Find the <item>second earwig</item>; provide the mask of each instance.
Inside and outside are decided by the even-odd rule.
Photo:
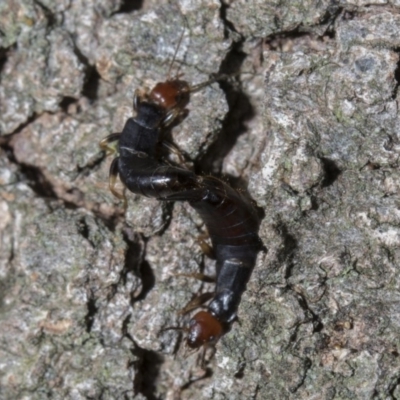
[[[190,321],[188,330],[187,345],[192,348],[197,348],[203,345],[215,344],[221,336],[229,330],[230,325],[235,319],[238,306],[254,267],[258,252],[263,248],[258,233],[260,222],[260,217],[256,207],[252,202],[220,180],[212,177],[205,177],[201,179],[198,199],[187,199],[189,203],[201,217],[206,227],[210,237],[216,260],[216,268],[217,276],[215,293],[207,307],[207,311],[199,311]]]

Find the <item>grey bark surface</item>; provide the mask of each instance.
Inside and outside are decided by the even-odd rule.
[[[2,0],[0,8],[0,399],[400,399],[400,197],[398,96],[400,32],[400,1],[297,2],[235,1],[54,1]],[[214,287],[180,275],[201,270],[213,274],[213,262],[205,258],[195,240],[204,229],[201,220],[186,203],[168,204],[130,194],[126,215],[107,187],[109,160],[99,151],[98,142],[109,133],[121,131],[126,119],[132,115],[133,90],[164,81],[183,29],[184,35],[171,74],[182,72],[189,83],[201,83],[217,72],[235,74],[225,82],[213,84],[192,96],[187,118],[171,130],[174,143],[191,158],[197,171],[222,177],[250,195],[266,213],[259,233],[268,251],[261,254],[240,305],[238,320],[220,342],[204,368],[198,362],[199,354],[184,351],[184,334],[168,327],[184,326],[190,317],[178,313],[194,295]]]

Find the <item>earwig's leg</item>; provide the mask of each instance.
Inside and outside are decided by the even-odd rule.
[[[215,345],[205,345],[200,351],[200,362],[199,364],[201,369],[206,370],[206,364],[214,357],[216,352],[216,348]],[[211,353],[207,359],[206,358],[207,352],[210,348],[211,349]]]
[[[164,127],[168,127],[172,122],[178,123],[182,121],[188,114],[188,110],[186,109],[182,109],[176,108],[169,111],[163,121],[163,123]]]
[[[199,365],[201,369],[205,370],[206,360],[206,351],[207,347],[206,346],[202,346],[204,347],[200,350],[200,355],[199,353],[200,359],[198,359]]]
[[[118,170],[118,163],[119,157],[115,157],[117,158],[114,158],[110,166],[109,179],[109,188],[113,195],[120,199],[124,199],[124,195],[118,192],[115,188],[116,184],[116,179],[117,181],[119,171]]]
[[[204,293],[190,301],[183,309],[178,312],[179,315],[183,315],[199,307],[207,301],[211,299],[215,293],[209,292],[206,293]]]
[[[134,93],[133,102],[133,107],[134,111],[137,111],[138,107],[139,104],[144,95],[144,93],[143,89],[137,88]]]
[[[116,144],[118,142],[120,135],[120,133],[113,133],[101,140],[99,144],[101,149],[107,153],[107,155],[109,155],[117,153]]]
[[[137,88],[134,93],[133,104],[133,108],[136,112],[138,108],[138,106],[142,100],[143,99],[146,97],[149,91],[149,89],[148,87],[144,87],[142,88]]]
[[[123,192],[122,193],[118,192],[115,188],[118,175],[118,163],[119,157],[115,157],[110,166],[109,181],[109,188],[113,195],[122,200],[124,205],[124,210],[128,209],[127,208],[127,199],[125,193],[125,187]]]
[[[183,347],[183,351],[182,358],[185,359],[186,359],[192,355],[195,354],[198,349],[192,349],[185,344],[185,347]],[[197,379],[199,378],[192,380],[190,381],[192,382],[199,380]]]
[[[211,259],[215,259],[216,258],[214,250],[211,245],[210,245],[204,240],[208,238],[208,235],[204,234],[201,234],[197,239],[197,241],[203,252],[203,253]]]
[[[185,162],[185,160],[181,152],[178,147],[171,143],[164,140],[163,142],[162,140],[162,145],[170,152],[174,154],[179,158],[179,162],[182,164],[186,163]]]

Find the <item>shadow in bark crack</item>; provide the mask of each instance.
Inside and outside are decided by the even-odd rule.
[[[16,49],[16,45],[14,45],[6,49],[4,48],[0,48],[0,77],[8,58],[8,53]]]
[[[98,95],[98,90],[101,77],[97,70],[95,66],[89,65],[88,65],[85,72],[85,80],[84,84],[82,88],[81,94],[89,99],[89,100],[94,101],[97,99]]]
[[[132,297],[131,301],[132,303],[140,301],[145,299],[147,295],[155,285],[155,276],[153,271],[149,263],[145,260],[143,260],[139,267],[140,271],[140,274],[142,282],[142,289],[139,294],[133,297]]]
[[[164,362],[164,358],[157,353],[152,351],[141,348],[137,344],[133,354],[139,358],[139,360],[136,365],[137,367],[137,373],[134,379],[134,388],[135,394],[141,393],[147,400],[157,400],[160,398],[156,396],[156,384],[160,371],[160,367]]]
[[[248,95],[239,88],[227,81],[219,82],[221,88],[225,93],[229,108],[229,110],[224,119],[221,131],[220,131],[216,140],[208,148],[205,152],[199,155],[195,161],[195,173],[209,174],[212,173],[219,174],[222,168],[222,164],[224,159],[234,146],[238,137],[247,131],[246,123],[255,115],[255,111]],[[232,75],[237,74],[246,56],[242,49],[242,42],[235,43],[223,62],[218,73],[226,75]]]
[[[325,174],[324,178],[321,183],[321,187],[324,188],[329,186],[333,184],[337,179],[341,173],[341,171],[334,161],[323,157],[320,159],[323,165]]]
[[[68,112],[68,108],[73,104],[77,102],[77,99],[73,97],[68,96],[64,96],[60,102],[59,101],[59,106],[63,112],[64,111],[66,113]]]
[[[283,242],[281,249],[277,255],[278,265],[282,265],[283,264],[287,266],[285,271],[284,278],[287,279],[290,277],[293,266],[293,262],[294,254],[296,250],[297,246],[297,242],[295,236],[290,233],[287,227],[284,223],[280,223],[276,228],[276,230],[282,238]]]
[[[113,14],[125,13],[129,13],[133,11],[137,11],[141,9],[142,9],[144,1],[145,0],[125,0],[121,2],[121,5],[118,11]]]
[[[86,330],[89,334],[90,333],[93,325],[95,314],[97,313],[98,309],[96,305],[96,298],[91,294],[88,299],[87,304],[87,313],[85,316],[85,322]]]
[[[223,1],[221,1],[220,14],[220,19],[223,21],[224,25],[224,38],[228,40],[230,31],[238,33],[234,25],[227,17],[227,11],[230,7],[230,5],[229,5]]]
[[[83,65],[85,69],[84,70],[85,75],[84,82],[81,92],[82,96],[86,97],[91,101],[97,100],[98,96],[98,89],[101,77],[96,68],[96,66],[91,64],[89,60],[82,52],[75,42],[73,48],[75,54],[78,59]]]
[[[23,179],[27,181],[27,183],[30,187],[39,197],[47,199],[57,199],[57,196],[54,190],[52,185],[46,178],[42,172],[41,169],[33,165],[19,164],[20,169],[22,176],[23,174]]]
[[[149,264],[145,259],[146,245],[147,243],[145,239],[138,234],[133,233],[130,229],[126,229],[123,233],[125,242],[127,243],[127,249],[125,255],[125,259],[124,266],[120,274],[120,279],[118,283],[126,284],[128,277],[130,273],[140,278],[141,282],[141,288],[139,294],[134,291],[131,294],[131,304],[145,299],[147,295],[155,285],[155,275]]]
[[[400,50],[398,49],[397,48],[396,52],[399,57],[398,61],[396,65],[396,68],[394,72],[394,76],[396,83],[395,87],[394,87],[392,96],[392,100],[396,100],[399,86],[400,84]]]

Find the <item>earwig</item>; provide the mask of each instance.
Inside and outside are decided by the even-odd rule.
[[[192,348],[197,348],[203,345],[213,345],[224,334],[235,319],[238,306],[254,267],[257,255],[263,246],[258,235],[260,217],[254,204],[238,192],[220,180],[213,177],[204,177],[201,183],[203,195],[200,200],[192,200],[188,202],[201,217],[208,231],[216,257],[216,268],[217,276],[215,293],[208,306],[206,311],[200,311],[189,322],[187,345]]]
[[[190,348],[197,348],[203,345],[213,345],[226,332],[236,316],[236,311],[253,269],[257,255],[261,248],[261,242],[258,235],[260,220],[254,204],[222,181],[213,177],[200,177],[185,169],[166,165],[154,157],[154,149],[157,138],[157,130],[145,126],[141,118],[136,121],[129,119],[125,126],[119,142],[119,153],[118,168],[121,179],[129,191],[162,200],[177,201],[188,201],[204,222],[210,237],[216,260],[217,280],[215,294],[205,311],[198,312],[189,322],[187,343]]]
[[[157,84],[149,93],[141,94],[136,90],[134,101],[134,108],[137,113],[136,117],[128,119],[121,133],[110,135],[101,141],[100,146],[105,150],[112,152],[111,143],[118,140],[118,155],[113,161],[110,168],[109,186],[112,193],[119,198],[125,197],[115,190],[116,179],[118,175],[126,187],[132,192],[151,197],[162,199],[169,193],[173,192],[175,186],[195,180],[195,175],[183,169],[164,166],[160,166],[155,157],[155,153],[161,130],[169,124],[181,114],[189,100],[190,87],[185,81],[173,80]]]
[[[126,188],[132,192],[167,201],[169,195],[181,190],[185,187],[190,189],[198,178],[192,173],[179,167],[169,167],[165,165],[160,165],[156,157],[156,148],[160,138],[161,131],[186,114],[186,107],[189,102],[191,94],[216,81],[226,77],[222,75],[191,87],[186,81],[168,78],[165,82],[160,82],[148,93],[140,90],[136,90],[133,104],[136,116],[127,120],[121,133],[114,133],[103,139],[100,143],[100,147],[108,153],[119,153],[110,166],[109,185],[110,191],[118,198],[125,200],[125,196],[115,190],[117,176],[119,176]],[[118,140],[118,150],[111,145]]]
[[[193,316],[187,328],[170,328],[184,330],[187,334],[186,344],[192,349],[196,349],[202,346],[214,346],[217,342],[229,329],[232,323],[236,318],[237,309],[255,264],[258,253],[263,247],[258,232],[261,219],[255,204],[222,181],[214,177],[199,177],[198,186],[189,192],[186,192],[184,198],[179,194],[170,196],[170,200],[187,200],[190,205],[201,217],[206,227],[211,240],[216,262],[216,289],[205,311],[200,311]],[[182,311],[187,312],[198,306],[196,298],[194,307],[191,303]],[[205,299],[210,299],[209,293],[205,293]],[[193,277],[198,274],[188,274]],[[204,301],[200,300],[199,305]]]

